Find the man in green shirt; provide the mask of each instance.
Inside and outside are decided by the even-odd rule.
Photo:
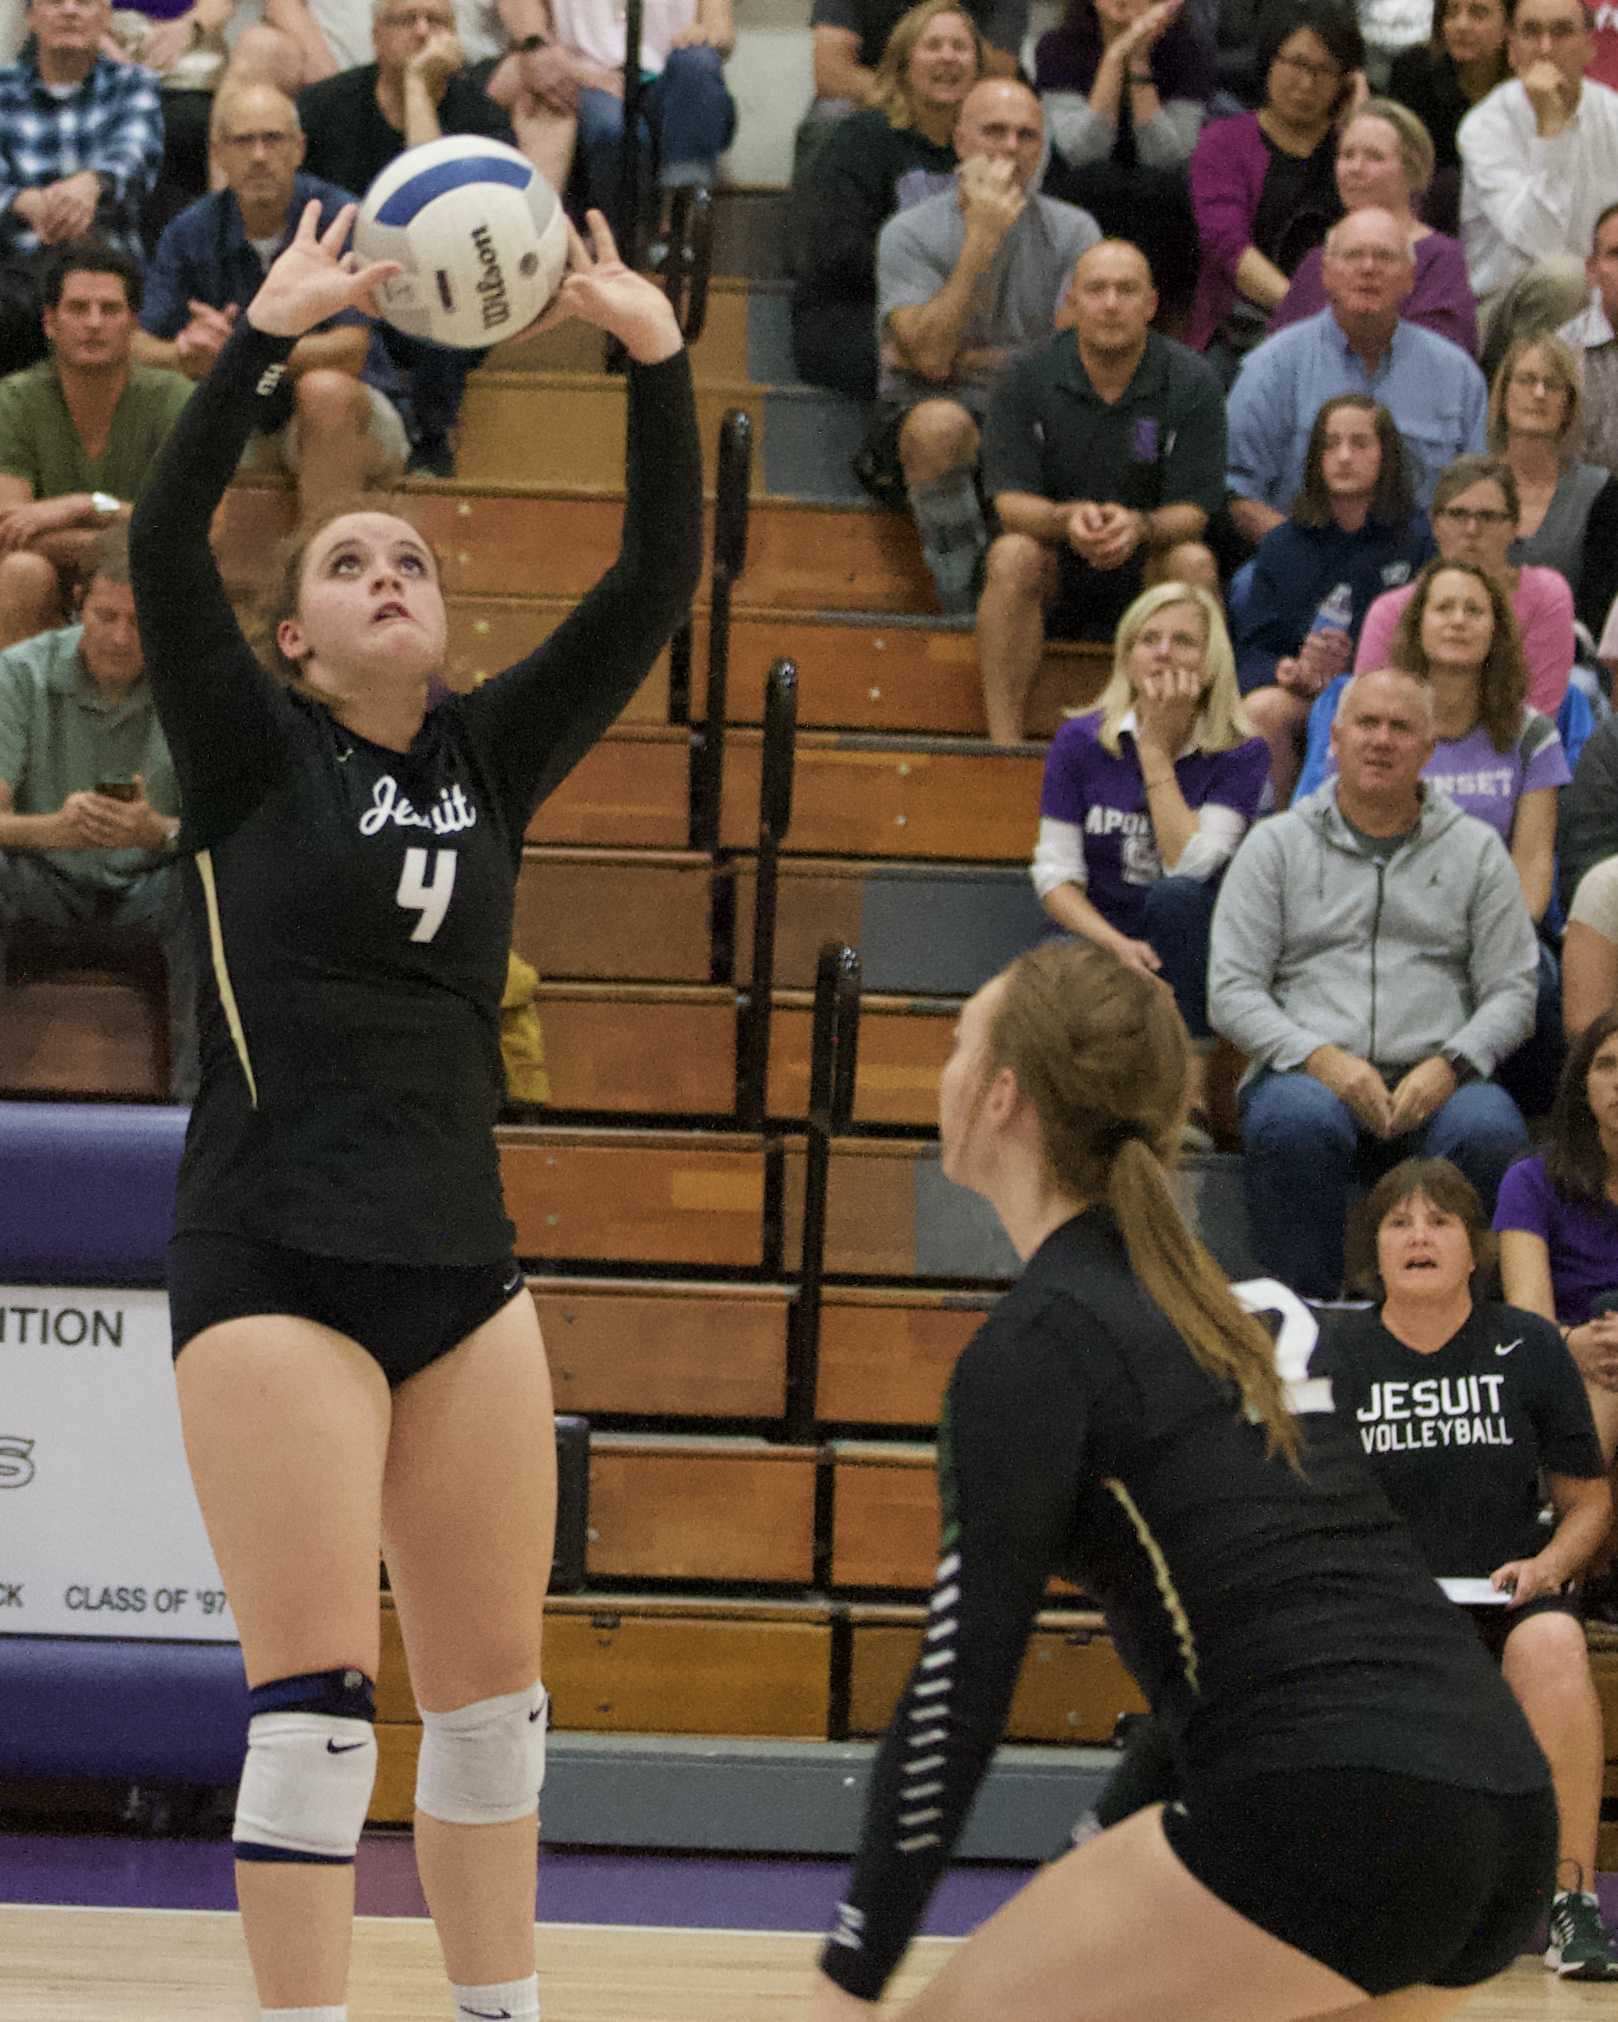
[[[69,593],[98,530],[126,518],[192,386],[183,374],[130,362],[141,292],[140,271],[123,251],[82,239],[61,248],[48,264],[43,281],[43,325],[51,357],[0,380],[0,647],[63,623]]]
[[[168,971],[171,1083],[176,1100],[189,1100],[196,1083],[195,976],[174,842],[179,830],[177,785],[144,670],[128,573],[127,538],[121,525],[98,536],[79,624],[42,633],[0,653],[0,987],[5,978],[7,943],[21,925],[76,938],[87,933],[107,947],[157,941]]]

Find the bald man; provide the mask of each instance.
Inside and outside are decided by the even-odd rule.
[[[346,191],[301,172],[305,143],[295,103],[271,84],[222,86],[211,111],[211,153],[225,185],[180,213],[164,231],[148,275],[135,354],[145,363],[169,366],[196,380],[206,376],[241,310],[254,295],[268,266],[293,233],[308,201],[319,201],[323,227],[350,198]],[[405,427],[392,398],[399,382],[380,339],[364,318],[351,311],[307,334],[294,348],[266,430],[249,448],[249,460],[294,471],[306,513],[399,474],[409,452]]]
[[[1044,119],[1038,95],[1016,79],[992,78],[979,82],[962,103],[954,140],[961,163],[953,189],[898,212],[883,228],[878,243],[879,406],[866,442],[866,456],[883,486],[905,489],[943,612],[968,615],[974,607],[977,567],[988,540],[976,486],[980,431],[994,382],[1014,356],[1048,336],[1075,259],[1101,236],[1087,211],[1031,192],[1044,158]]]
[[[992,397],[983,440],[983,478],[1003,530],[989,549],[976,626],[989,736],[999,744],[1021,741],[1026,700],[1049,629],[1059,636],[1110,639],[1118,619],[1147,580],[1173,576],[1217,589],[1217,574],[1200,540],[1224,493],[1225,402],[1217,376],[1202,358],[1149,328],[1158,305],[1150,267],[1140,250],[1124,240],[1103,240],[1079,256],[1063,311],[1072,323],[1008,368]]]

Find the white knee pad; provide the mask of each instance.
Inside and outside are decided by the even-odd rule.
[[[519,1819],[536,1810],[545,1772],[548,1699],[538,1680],[530,1687],[443,1713],[422,1712],[423,1737],[419,1756],[415,1799],[418,1810],[439,1820],[457,1824],[495,1824]]]
[[[361,1709],[371,1694],[368,1679],[362,1692],[303,1694],[299,1703],[253,1714],[248,1729],[248,1751],[239,1789],[233,1836],[238,1860],[344,1863],[353,1861],[370,1801],[377,1765],[377,1749],[372,1717]],[[255,1704],[276,1706],[275,1687],[252,1694]]]

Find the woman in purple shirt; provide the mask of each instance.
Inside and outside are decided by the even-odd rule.
[[[1388,210],[1405,228],[1416,267],[1415,284],[1401,311],[1403,318],[1455,343],[1475,358],[1478,352],[1477,309],[1459,240],[1429,227],[1416,210],[1433,177],[1435,161],[1433,142],[1416,114],[1390,98],[1367,99],[1343,127],[1336,147],[1335,182],[1345,213],[1372,207]],[[1270,318],[1271,331],[1313,315],[1327,306],[1320,246],[1306,253],[1287,293]]]
[[[1201,258],[1187,343],[1202,351],[1214,346],[1228,382],[1241,355],[1265,337],[1269,314],[1286,294],[1292,275],[1308,249],[1321,243],[1342,210],[1334,180],[1335,124],[1363,90],[1364,43],[1353,13],[1335,0],[1274,0],[1260,18],[1257,37],[1265,82],[1265,101],[1257,112],[1205,125],[1191,159],[1190,184]]]
[[[1268,775],[1268,748],[1250,731],[1237,690],[1233,651],[1218,603],[1206,590],[1172,582],[1150,587],[1126,609],[1115,636],[1113,673],[1095,709],[1068,720],[1053,739],[1044,772],[1039,837],[1030,873],[1046,911],[1059,928],[1107,948],[1127,965],[1160,977],[1172,989],[1194,1043],[1211,1041],[1206,1009],[1208,934],[1219,875],[1258,811]]]
[[[1618,1446],[1618,1180],[1618,1010],[1610,1010],[1595,1019],[1569,1049],[1551,1113],[1548,1137],[1540,1152],[1511,1166],[1501,1183],[1493,1224],[1499,1235],[1502,1283],[1506,1300],[1558,1323],[1584,1378],[1604,1456],[1609,1465]]]

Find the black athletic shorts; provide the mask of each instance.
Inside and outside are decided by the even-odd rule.
[[[1550,1785],[1530,1794],[1502,1796],[1382,1771],[1317,1769],[1242,1778],[1171,1801],[1162,1812],[1166,1835],[1176,1855],[1199,1881],[1239,1914],[1341,1975],[1373,1998],[1413,1985],[1465,1988],[1502,1972],[1527,1946],[1551,1901],[1558,1849],[1558,1818]]]
[[[393,1388],[446,1354],[508,1303],[524,1285],[523,1272],[513,1259],[475,1266],[416,1266],[323,1256],[235,1235],[198,1233],[173,1237],[168,1250],[168,1284],[174,1357],[201,1331],[220,1322],[253,1316],[286,1315],[318,1322],[355,1341],[376,1360]]]
[[[1493,1606],[1468,1606],[1463,1609],[1484,1646],[1497,1663],[1501,1660],[1506,1642],[1512,1631],[1529,1618],[1542,1613],[1566,1613],[1582,1623],[1582,1604],[1576,1592],[1561,1590],[1538,1596],[1519,1607]]]

